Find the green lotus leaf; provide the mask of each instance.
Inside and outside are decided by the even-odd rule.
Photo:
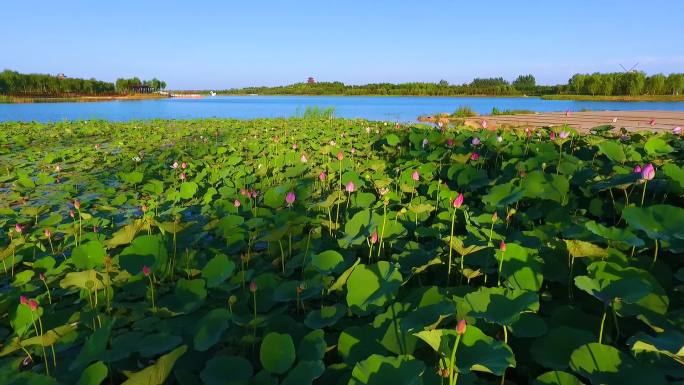
[[[202,277],[206,280],[208,288],[216,287],[232,276],[236,266],[234,262],[228,259],[228,257],[222,254],[218,254],[208,261],[202,270]]]
[[[311,262],[314,268],[316,268],[320,272],[325,274],[335,270],[337,266],[344,262],[344,259],[340,253],[334,250],[327,250],[320,253],[314,254],[311,258]]]
[[[338,322],[346,314],[346,307],[341,304],[337,304],[330,306],[323,306],[319,309],[315,309],[309,312],[304,320],[304,324],[311,329],[318,329],[331,326]]]
[[[152,271],[156,273],[166,266],[168,255],[163,235],[143,235],[135,238],[130,246],[126,247],[119,255],[119,265],[132,275],[142,274],[144,265],[150,267]]]
[[[163,333],[150,334],[141,339],[138,343],[138,351],[142,357],[152,357],[168,351],[174,348],[182,343],[182,338],[179,336]]]
[[[676,251],[684,251],[684,208],[675,206],[658,204],[646,207],[626,207],[622,212],[622,216],[629,225],[636,229],[645,232],[652,239],[664,240],[670,243],[672,248]]]
[[[674,150],[665,140],[658,136],[653,136],[648,139],[644,145],[644,149],[649,155],[654,156],[660,156],[668,154]]]
[[[325,372],[325,366],[322,361],[302,361],[297,364],[288,374],[282,382],[281,385],[310,385]]]
[[[77,246],[72,251],[71,260],[74,264],[76,268],[84,270],[88,269],[92,269],[103,264],[106,252],[103,244],[97,241],[90,241]]]
[[[583,385],[583,383],[576,377],[572,374],[560,371],[551,371],[543,374],[539,376],[533,381],[532,385]]]
[[[612,140],[606,140],[598,144],[599,153],[603,154],[611,160],[615,162],[622,163],[627,160],[623,147],[620,143]]]
[[[98,385],[102,383],[107,376],[108,372],[107,366],[101,361],[97,361],[99,362],[94,363],[86,368],[81,375],[79,380],[75,385]]]
[[[365,315],[384,306],[395,297],[396,293],[402,281],[402,277],[396,266],[386,261],[382,261],[369,266],[361,264],[356,267],[351,274],[347,282],[347,294],[346,298],[348,307],[355,313],[359,315]]]
[[[213,357],[207,361],[205,368],[201,371],[200,376],[204,385],[233,385],[248,384],[253,372],[253,368],[250,362],[246,359],[242,357],[219,355]]]
[[[295,361],[295,348],[291,335],[272,332],[265,336],[262,341],[259,355],[261,363],[265,369],[271,373],[280,374],[287,372]]]
[[[347,385],[382,385],[386,384],[401,385],[422,385],[423,383],[421,376],[425,369],[424,363],[409,356],[399,357],[389,357],[373,354],[363,361],[357,363],[352,370],[352,376]]]
[[[572,354],[570,360],[570,367],[581,376],[589,379],[592,384],[624,384],[629,385],[646,384],[665,385],[666,381],[662,373],[655,366],[641,364],[628,355],[611,346],[597,343],[591,343],[578,347]]]
[[[70,365],[69,370],[79,370],[84,368],[92,362],[98,360],[105,350],[108,343],[114,322],[110,321],[105,321],[105,323],[98,329],[93,332],[86,340],[75,360]]]
[[[501,325],[511,326],[519,319],[522,312],[536,312],[539,308],[539,297],[537,293],[531,291],[515,289],[507,289],[500,287],[486,288],[488,287],[482,287],[476,291],[467,294],[464,298],[463,306],[467,307],[468,314],[476,318],[481,318],[487,321]]]
[[[197,183],[193,182],[183,182],[180,186],[179,194],[182,199],[189,199],[193,197],[197,192],[199,187]]]
[[[162,385],[166,380],[177,360],[186,353],[187,349],[186,344],[175,349],[169,353],[160,357],[155,363],[137,372],[123,371],[127,378],[127,380],[121,384],[123,385]]]
[[[229,321],[231,317],[230,312],[226,309],[213,309],[198,322],[197,327],[197,331],[194,337],[194,348],[198,351],[205,351],[219,342],[222,334],[230,325]]]

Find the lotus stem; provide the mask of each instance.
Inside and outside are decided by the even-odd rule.
[[[657,238],[655,239],[655,243],[654,256],[651,264],[651,268],[654,266],[657,260],[659,248],[659,243]]]
[[[252,292],[253,300],[253,326],[253,335],[254,339],[256,339],[257,319],[257,307],[256,292]]]
[[[51,305],[52,304],[51,295],[49,288],[47,284],[46,279],[42,280],[46,289],[46,291],[48,295],[49,304]]]
[[[643,186],[641,202],[640,206],[643,207],[645,198],[646,189],[648,181],[649,180],[645,179],[644,182]]]
[[[383,219],[382,228],[380,234],[380,238],[379,238],[377,258],[379,260],[381,256],[381,251],[383,243],[384,236],[386,224],[387,212],[387,204],[383,204]]]
[[[508,344],[508,339],[507,326],[505,325],[503,326],[504,342],[506,344]],[[504,385],[505,381],[506,372],[506,368],[504,368],[503,373],[501,377],[501,380],[500,384],[503,385]]]
[[[34,315],[33,316],[34,310],[31,310],[31,316],[33,325],[37,336],[39,336],[41,341],[41,346],[43,354],[44,361],[46,374],[49,376],[49,369],[45,347],[43,343],[42,326],[42,322],[41,325],[41,331],[39,332]],[[40,319],[40,317],[37,318]]]
[[[502,250],[501,254],[501,258],[500,258],[498,271],[497,286],[501,286],[501,281],[502,267],[504,258],[505,250]]]
[[[453,241],[454,233],[454,229],[456,213],[456,209],[454,208],[452,215],[451,224],[451,228],[449,242],[448,268],[447,277],[447,286],[449,286],[450,282],[451,269],[452,263]]]
[[[605,305],[601,321],[599,334],[599,338],[598,343],[602,345],[602,341],[604,329],[604,325],[607,314],[607,305]]]
[[[151,298],[152,308],[154,312],[156,310],[155,301],[154,289],[153,274],[152,274],[148,276],[148,277],[150,285]]]
[[[449,385],[456,385],[458,377],[457,368],[455,363],[456,361],[456,354],[461,338],[461,334],[457,334],[455,343],[452,349],[450,359],[449,366]]]

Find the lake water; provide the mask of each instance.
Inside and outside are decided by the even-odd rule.
[[[454,111],[460,106],[467,106],[482,114],[490,113],[493,107],[500,109],[523,109],[541,112],[589,109],[594,110],[663,110],[684,111],[684,102],[598,102],[555,100],[544,100],[532,97],[519,98],[463,97],[382,97],[328,96],[218,96],[199,99],[160,99],[152,100],[73,103],[0,104],[0,121],[38,121],[45,122],[67,120],[80,120],[103,119],[117,121],[160,118],[165,119],[220,118],[236,118],[243,119],[254,118],[300,116],[307,107],[334,107],[336,116],[350,118],[363,118],[371,120],[413,121],[419,116]]]

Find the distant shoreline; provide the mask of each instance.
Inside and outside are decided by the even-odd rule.
[[[543,95],[539,98],[546,100],[562,100],[585,101],[604,101],[627,102],[680,102],[684,101],[684,95],[651,95],[629,96],[625,96],[619,95],[611,96],[595,95],[597,96],[587,95],[568,95],[561,94],[557,95]]]
[[[58,97],[32,97],[12,96],[0,95],[0,103],[12,104],[52,103],[67,102],[95,102],[118,101],[133,101],[140,100],[163,99],[168,98],[168,95],[160,94],[132,94],[130,95],[120,95],[100,96],[84,95],[80,96]]]

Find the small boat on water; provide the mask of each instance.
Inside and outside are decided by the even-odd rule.
[[[217,95],[216,92],[212,91],[210,91],[210,95],[212,96],[216,96]]]
[[[200,94],[172,94],[170,96],[173,98],[194,99],[198,99],[204,97]]]

